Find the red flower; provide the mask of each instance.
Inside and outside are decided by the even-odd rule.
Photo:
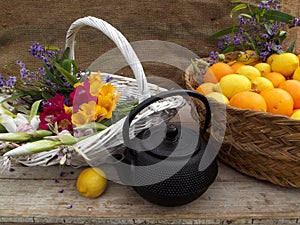
[[[72,131],[73,127],[71,121],[71,114],[67,114],[65,111],[64,104],[64,96],[57,94],[53,97],[53,98],[48,100],[43,109],[43,111],[40,115],[40,120],[41,120],[40,124],[40,128],[42,129],[49,130],[49,124],[55,125],[56,122],[57,124],[59,133],[63,130],[68,130]]]

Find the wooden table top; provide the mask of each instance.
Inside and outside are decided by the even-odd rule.
[[[203,195],[189,204],[178,207],[163,207],[152,204],[144,200],[130,187],[118,184],[110,181],[104,194],[96,199],[88,199],[80,196],[75,187],[76,178],[83,168],[76,169],[71,167],[62,168],[56,167],[25,167],[18,165],[14,166],[14,171],[6,171],[0,175],[0,224],[118,224],[300,224],[300,189],[285,188],[251,178],[237,172],[219,162],[219,173],[217,179]]]

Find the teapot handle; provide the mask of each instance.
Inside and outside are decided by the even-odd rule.
[[[173,96],[180,95],[182,96],[187,95],[194,97],[200,100],[204,103],[206,112],[205,115],[205,119],[203,128],[200,132],[201,135],[205,134],[206,130],[207,130],[211,120],[211,110],[209,104],[209,103],[206,97],[198,92],[190,90],[179,90],[181,89],[177,90],[165,91],[146,99],[138,105],[130,112],[125,121],[123,127],[123,136],[124,142],[128,148],[129,147],[132,146],[129,136],[129,128],[131,123],[136,115],[146,107],[157,101],[161,100],[161,99]]]

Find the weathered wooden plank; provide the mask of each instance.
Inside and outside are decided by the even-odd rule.
[[[36,168],[16,167],[11,178],[5,174],[0,181],[0,222],[41,223],[92,224],[96,222],[102,224],[153,224],[157,223],[164,224],[237,224],[241,223],[248,224],[264,224],[268,223],[279,224],[283,221],[292,224],[299,223],[300,213],[300,190],[280,187],[252,179],[240,174],[221,164],[219,176],[216,181],[205,194],[192,203],[179,207],[172,208],[156,206],[144,200],[129,187],[110,182],[105,193],[99,199],[87,199],[80,196],[77,192],[75,186],[76,175],[61,177],[55,174],[58,168]],[[14,173],[24,174],[25,170],[36,170],[38,179],[34,179],[34,174],[30,172],[25,172],[26,179],[17,179],[13,175]],[[57,177],[59,182],[54,181]],[[41,174],[45,175],[43,180]],[[60,193],[63,188],[64,192]],[[71,204],[72,208],[68,209]]]
[[[58,166],[40,167],[28,167],[13,163],[12,167],[11,167],[13,171],[6,170],[0,175],[0,179],[20,179],[25,180],[23,179],[52,180],[58,179],[69,180],[76,179],[78,175],[83,168],[74,168],[69,166],[63,167]],[[235,182],[249,182],[249,180],[256,180],[235,171],[222,163],[219,163],[219,172],[217,180],[221,182],[228,182],[226,181]],[[109,165],[102,164],[101,169],[111,169],[113,168]]]

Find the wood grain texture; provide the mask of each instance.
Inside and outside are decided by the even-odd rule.
[[[149,203],[142,198],[131,188],[110,181],[104,194],[96,199],[87,199],[79,195],[75,187],[75,182],[79,172],[83,169],[65,168],[61,170],[57,167],[42,167],[28,168],[15,165],[15,172],[6,172],[0,176],[0,224],[9,224],[13,223],[26,224],[124,224],[295,224],[300,223],[300,189],[283,188],[256,180],[240,174],[226,166],[219,164],[220,168],[218,178],[206,193],[196,200],[186,205],[178,207],[162,207]],[[60,175],[63,170],[63,176]]]

